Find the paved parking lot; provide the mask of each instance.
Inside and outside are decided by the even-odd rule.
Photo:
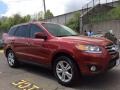
[[[25,64],[20,67],[21,68],[14,69],[9,67],[3,54],[1,50],[0,53],[0,90],[116,90],[120,90],[120,65],[117,67],[116,67],[110,71],[103,75],[100,75],[92,78],[84,77],[83,80],[74,87],[70,88],[62,86],[59,84],[58,84],[50,70],[45,69],[38,66],[30,65]],[[19,88],[11,83],[19,82],[20,80],[24,80],[29,82],[30,83],[39,87],[39,89],[22,89],[22,88],[20,89],[20,85]]]

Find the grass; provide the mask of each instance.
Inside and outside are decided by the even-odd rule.
[[[112,9],[108,12],[106,12],[100,13],[95,16],[89,17],[89,22],[93,22],[94,23],[106,21],[113,20],[120,20],[120,6],[117,7]]]

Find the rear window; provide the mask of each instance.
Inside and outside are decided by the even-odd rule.
[[[12,27],[9,31],[8,33],[10,36],[14,36],[15,32],[17,28],[16,27]]]

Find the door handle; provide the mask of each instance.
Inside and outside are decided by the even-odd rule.
[[[32,45],[28,42],[24,43],[28,46]]]
[[[11,40],[13,42],[16,40]]]
[[[11,44],[14,44],[15,40],[11,40]]]

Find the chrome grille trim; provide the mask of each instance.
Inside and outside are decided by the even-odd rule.
[[[112,43],[109,44],[105,46],[107,47],[105,47],[107,50],[109,54],[113,56],[117,54],[117,51],[112,49],[114,46],[114,44]]]

